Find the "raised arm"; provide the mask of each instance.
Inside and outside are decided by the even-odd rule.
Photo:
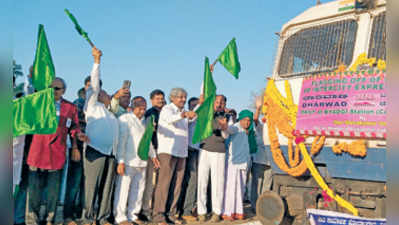
[[[253,120],[254,120],[256,126],[257,125],[259,124],[259,118],[261,109],[263,104],[263,100],[262,96],[258,96],[257,95],[255,104],[256,108]]]
[[[96,103],[100,90],[100,70],[99,70],[102,53],[100,50],[93,46],[92,53],[94,59],[94,63],[90,76],[90,88],[88,91],[87,100],[85,108],[85,112],[88,105],[92,105]]]

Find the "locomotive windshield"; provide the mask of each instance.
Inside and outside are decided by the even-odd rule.
[[[284,77],[291,76],[296,76],[305,74],[332,71],[342,64],[349,66],[352,61],[356,36],[357,26],[358,26],[356,21],[352,19],[349,19],[332,23],[320,25],[302,30],[292,35],[285,41],[280,60],[278,72],[280,76]]]
[[[369,46],[368,57],[371,58],[375,57],[377,60],[380,59],[386,60],[386,28],[385,11],[374,18],[373,23],[371,38]]]

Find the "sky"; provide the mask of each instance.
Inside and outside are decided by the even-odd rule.
[[[207,55],[212,63],[232,38],[236,38],[241,70],[238,81],[219,64],[216,65],[213,75],[217,88],[217,93],[227,95],[227,107],[239,111],[249,107],[253,99],[251,93],[259,93],[266,84],[266,78],[272,74],[277,46],[278,37],[274,32],[279,32],[284,24],[308,8],[315,5],[316,0],[253,0],[249,1],[235,0],[173,0],[148,0],[144,1],[134,0],[125,0],[111,1],[107,0],[87,1],[76,0],[62,1],[40,0],[26,0],[22,1],[14,1],[14,10],[7,12],[12,19],[13,34],[12,38],[13,48],[13,59],[23,67],[23,72],[27,75],[29,66],[33,63],[37,39],[38,25],[43,23],[44,26],[57,76],[64,78],[67,84],[67,89],[64,97],[71,101],[77,98],[77,91],[82,87],[85,77],[89,75],[93,62],[90,45],[76,31],[71,21],[64,12],[65,8],[69,9],[97,47],[103,52],[101,67],[101,76],[103,87],[110,95],[122,87],[123,80],[132,80],[132,96],[142,95],[148,100],[151,91],[158,88],[164,91],[167,97],[173,87],[183,87],[188,93],[188,97],[199,96],[204,72],[204,59]]]

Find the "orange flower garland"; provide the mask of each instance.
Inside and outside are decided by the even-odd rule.
[[[295,151],[293,155],[293,141],[295,137],[292,133],[293,133],[294,129],[290,124],[290,120],[288,115],[276,104],[275,104],[271,98],[266,98],[267,109],[267,113],[266,113],[269,138],[270,140],[270,146],[273,158],[277,166],[282,170],[292,176],[297,177],[303,175],[307,171],[307,167],[305,162],[303,159],[299,164],[300,158],[300,154],[298,146],[295,147]],[[278,131],[288,138],[288,151],[289,165],[288,167],[287,162],[281,150],[276,130],[277,127]],[[320,150],[324,143],[325,137],[316,137],[312,145],[311,152],[312,155],[317,154]]]
[[[337,144],[332,147],[332,151],[336,154],[342,154],[342,152],[346,152],[353,156],[361,157],[365,157],[367,154],[367,149],[366,144],[364,140],[356,140],[358,141],[354,141],[351,143],[344,143],[344,142]]]
[[[324,136],[316,136],[312,144],[311,151],[311,155],[315,155],[318,154],[318,153],[321,149],[324,144],[326,137]]]

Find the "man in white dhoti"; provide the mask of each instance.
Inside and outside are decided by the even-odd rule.
[[[137,214],[141,211],[143,194],[145,186],[145,178],[146,174],[147,160],[142,160],[138,155],[138,147],[141,139],[146,129],[144,117],[146,109],[146,102],[144,98],[140,96],[136,96],[132,101],[133,112],[123,114],[119,118],[119,139],[116,156],[118,163],[117,170],[118,176],[117,176],[114,200],[114,214],[116,223],[122,225],[131,225],[133,222],[137,224],[143,224],[143,222],[139,220]],[[152,159],[155,166],[159,168],[159,163],[153,150],[153,148],[150,148],[149,155]]]
[[[227,120],[221,121],[220,125],[222,129],[222,134],[226,139],[229,134],[231,137],[231,141],[228,152],[227,168],[226,173],[226,181],[224,195],[224,206],[222,214],[222,218],[225,220],[240,220],[244,219],[244,215],[243,204],[246,181],[247,173],[249,168],[250,158],[250,152],[256,152],[256,141],[251,138],[255,138],[253,127],[253,113],[247,110],[242,110],[239,115],[238,122],[232,125],[227,126]]]

